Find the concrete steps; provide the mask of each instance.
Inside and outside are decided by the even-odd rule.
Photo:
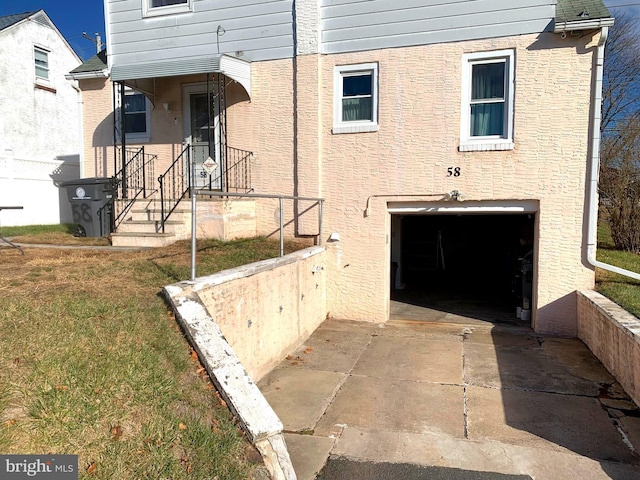
[[[117,231],[111,234],[112,245],[116,246],[139,247],[162,247],[183,239],[187,238],[190,227],[190,206],[185,207],[183,202],[173,211],[170,219],[165,222],[164,233],[162,230],[160,201],[154,198],[148,198],[137,201],[117,228]]]
[[[172,244],[177,241],[191,238],[191,203],[189,199],[183,199],[172,213],[169,220],[165,222],[165,229],[162,233],[160,201],[154,198],[148,198],[137,201],[111,236],[112,246],[141,247],[160,247]],[[256,236],[256,222],[255,201],[246,199],[230,200],[212,199],[214,200],[200,200],[197,205],[198,215],[198,225],[197,234],[198,238],[214,238],[222,240],[231,240],[237,238]]]

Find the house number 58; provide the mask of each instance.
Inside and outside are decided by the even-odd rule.
[[[461,174],[461,168],[459,167],[448,167],[447,172],[447,177],[459,177]]]

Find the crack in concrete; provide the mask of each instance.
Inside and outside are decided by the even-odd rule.
[[[462,375],[463,397],[463,434],[465,439],[468,439],[468,404],[467,391],[466,370],[466,365],[465,344],[468,336],[471,332],[465,330],[462,335]]]
[[[340,381],[336,387],[330,400],[324,410],[322,414],[316,421],[314,425],[313,432],[320,421],[326,414],[326,413],[333,404],[337,396],[343,387],[348,378],[356,376],[352,373],[356,365],[362,356],[369,347],[376,336],[378,336],[375,332],[371,332],[373,333],[369,334],[370,338],[368,342],[362,350],[360,354],[355,360],[352,365],[348,372],[344,372],[345,374],[344,378]]]

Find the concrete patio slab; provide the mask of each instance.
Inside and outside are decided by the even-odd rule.
[[[413,305],[409,303],[400,302],[391,300],[391,311],[395,320],[414,320],[432,322],[436,322],[442,320],[447,314],[442,311]]]
[[[533,479],[548,480],[562,479],[597,480],[615,479],[620,480],[631,480],[640,477],[640,466],[614,462],[596,460],[565,451],[556,451],[528,446],[515,445],[490,439],[479,441],[455,438],[440,434],[418,434],[405,432],[383,431],[376,431],[347,427],[337,441],[331,455],[367,460],[442,466],[508,474],[530,475]]]
[[[640,419],[636,405],[579,340],[538,336],[522,325],[504,322],[493,325],[482,319],[468,324],[435,322],[428,319],[391,321],[383,325],[329,320],[319,327],[303,346],[258,384],[289,431],[307,434],[287,433],[291,459],[301,480],[313,480],[318,468],[330,457],[377,462],[405,463],[481,472],[529,476],[534,479],[623,480],[640,478],[640,461],[632,447],[640,448]]]
[[[597,400],[581,396],[468,387],[467,392],[467,414],[468,438],[472,440],[492,439],[508,444],[549,449],[557,451],[573,452],[593,459],[626,462],[634,461],[634,457],[629,449],[623,442],[622,438]]]
[[[286,432],[305,432],[313,430],[317,422],[331,402],[335,394],[346,377],[346,374],[290,368],[277,368],[262,379],[258,385],[263,394],[281,420]]]
[[[640,417],[625,417],[627,416],[619,418],[618,422],[627,439],[631,445],[636,446],[640,448]]]
[[[471,332],[465,336],[465,342],[471,344],[480,344],[500,346],[539,347],[539,342],[537,338],[530,329],[518,328],[507,329],[471,327]]]
[[[582,365],[572,364],[570,367],[556,356],[538,346],[532,346],[525,348],[521,346],[502,346],[486,344],[471,344],[465,344],[464,350],[465,360],[465,381],[471,385],[498,388],[526,390],[580,395],[597,396],[600,389],[599,385],[588,377],[593,377],[595,373],[589,372],[590,364]],[[584,349],[584,345],[579,342],[565,345],[567,349],[575,348]],[[613,383],[613,377],[597,374],[606,380]]]
[[[383,325],[376,333],[380,337],[397,336],[403,336],[416,339],[438,340],[456,342],[462,342],[463,338],[470,330],[466,325],[455,325],[443,323],[431,323],[429,328],[425,328],[425,322],[413,321],[395,321]]]
[[[585,344],[578,339],[560,338],[545,338],[541,339],[541,347],[545,354],[552,358],[552,361],[556,363],[563,368],[569,373],[577,377],[590,381],[603,384],[610,384],[616,381],[614,378],[591,352]]]
[[[389,336],[391,337],[374,337],[366,351],[362,354],[353,370],[353,374],[371,377],[414,381],[453,384],[462,385],[462,342],[457,342],[426,340],[422,338],[416,338]]]
[[[331,450],[336,440],[332,438],[308,435],[290,434],[285,434],[284,436],[295,471],[297,476],[297,480],[313,480],[323,467],[326,462]]]
[[[328,436],[334,432],[337,424],[375,430],[385,429],[418,433],[425,432],[440,432],[456,437],[464,437],[463,410],[463,387],[410,381],[355,376],[351,376],[345,381],[333,402],[315,428],[314,434]]]
[[[300,368],[346,373],[350,372],[373,338],[370,333],[362,333],[358,331],[347,332],[335,329],[324,328],[319,330],[311,337],[297,350],[284,361],[283,365]]]

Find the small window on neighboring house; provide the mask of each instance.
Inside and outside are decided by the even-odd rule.
[[[460,151],[476,150],[505,150],[514,148],[513,139],[514,65],[514,55],[513,50],[508,51],[488,52],[477,54],[468,54],[463,56],[462,101]]]
[[[148,101],[144,95],[129,89],[125,94],[125,130],[127,135],[131,137],[149,137],[150,132],[149,123],[149,115],[150,111]]]
[[[163,15],[177,13],[192,11],[192,4],[193,0],[142,0],[143,4],[143,16]]]
[[[48,56],[49,52],[43,49],[34,46],[35,75],[37,79],[49,80],[49,67]]]
[[[350,133],[378,131],[378,63],[334,67],[334,120],[333,133]]]

